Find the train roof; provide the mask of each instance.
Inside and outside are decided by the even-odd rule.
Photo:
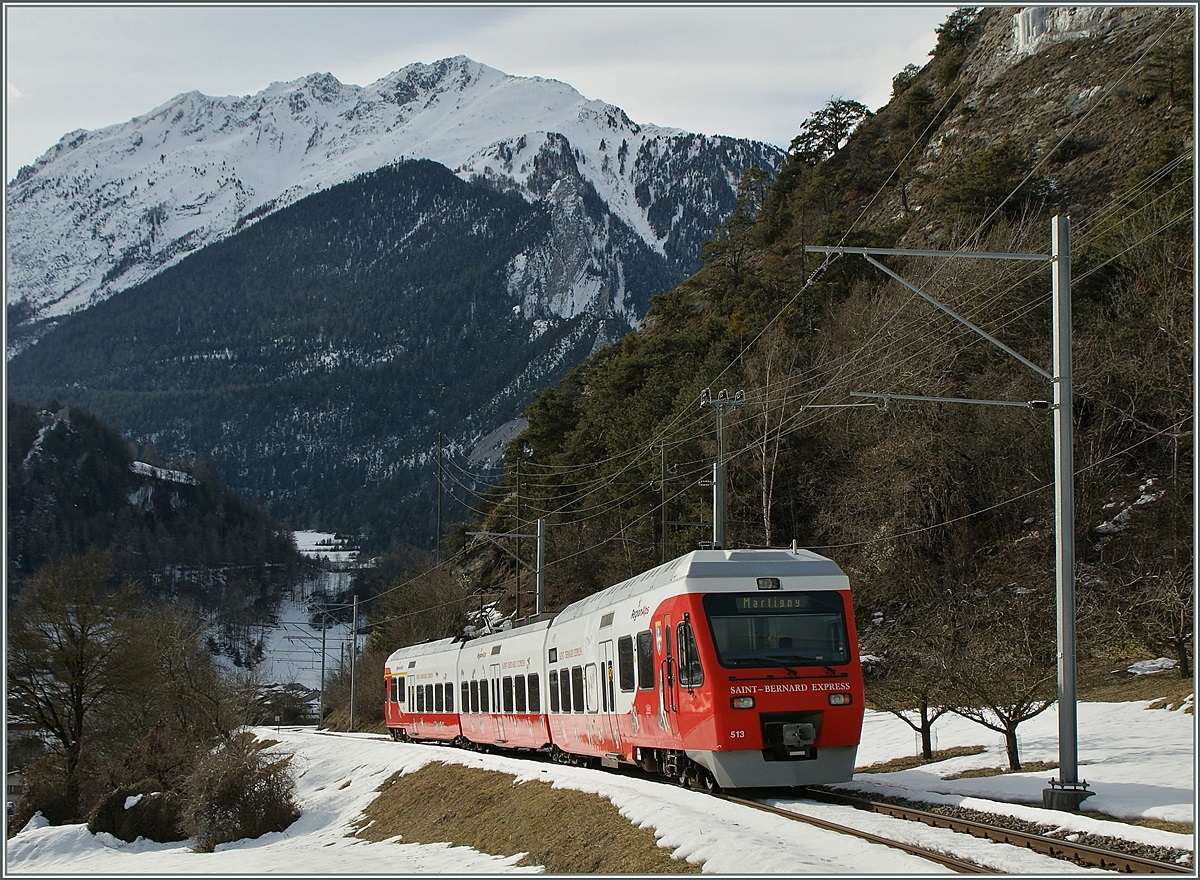
[[[844,572],[832,560],[808,550],[766,549],[746,550],[700,550],[691,552],[568,605],[555,618],[556,622],[582,616],[600,607],[647,593],[673,582],[720,578],[753,578],[763,576],[786,578],[821,578],[826,580],[819,588],[845,588],[848,584]],[[696,591],[703,590],[703,585],[695,584]]]
[[[455,649],[459,640],[445,638],[414,645],[402,647],[393,652],[388,658],[385,665],[389,669],[395,668],[395,661],[413,658]]]

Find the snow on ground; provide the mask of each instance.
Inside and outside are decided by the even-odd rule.
[[[444,844],[369,843],[345,836],[380,784],[393,772],[411,772],[433,760],[502,771],[608,797],[636,825],[654,828],[662,846],[716,874],[914,875],[944,873],[929,863],[903,853],[761,813],[669,785],[617,774],[432,746],[394,743],[379,735],[318,732],[311,727],[257,728],[258,736],[281,741],[275,748],[294,753],[303,816],[285,832],[220,846],[211,854],[192,853],[186,844],[121,843],[105,835],[93,836],[82,826],[49,827],[34,821],[7,843],[5,876],[263,875],[371,875],[541,873],[539,868],[515,868],[519,855],[503,858]],[[1041,793],[1053,771],[953,780],[944,778],[967,769],[1004,766],[1004,750],[997,734],[951,715],[937,721],[938,748],[984,744],[981,754],[886,774],[859,774],[846,788],[1011,814],[1075,831],[1111,835],[1192,850],[1195,838],[1099,818],[1095,814],[1194,822],[1195,716],[1180,709],[1150,709],[1148,702],[1079,705],[1079,774],[1095,792],[1078,815],[1041,809]],[[779,798],[779,805],[854,824],[876,833],[952,853],[1000,872],[1046,876],[1098,872],[1006,845],[845,808]],[[912,730],[890,715],[867,712],[858,765],[915,754]],[[1057,717],[1051,710],[1020,727],[1023,761],[1057,759]]]

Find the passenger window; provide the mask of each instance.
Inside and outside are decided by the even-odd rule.
[[[485,679],[479,682],[479,687],[480,709],[482,713],[489,713],[488,681]]]
[[[561,702],[561,708],[564,713],[570,713],[572,710],[571,677],[568,668],[561,671],[560,680]]]
[[[514,686],[514,708],[517,713],[522,713],[526,712],[526,686],[525,675],[514,676],[513,688]]]
[[[647,630],[637,634],[638,686],[642,690],[654,689],[656,682],[653,651],[653,634]]]
[[[434,694],[434,711],[439,712],[439,713],[444,711],[444,693],[442,685],[433,686]]]
[[[478,713],[480,710],[479,695],[479,684],[477,680],[472,680],[470,683],[470,700],[469,704],[471,713]]]
[[[549,693],[550,711],[558,714],[560,705],[559,700],[559,675],[557,670],[550,670],[548,682]]]
[[[577,713],[581,713],[585,711],[584,677],[582,667],[578,666],[571,668],[572,701],[573,711]]]
[[[445,685],[445,711],[450,713],[454,712],[454,688],[453,683],[447,682]]]
[[[461,702],[462,710],[465,714],[470,711],[469,692],[469,683],[464,680],[461,684]]]
[[[623,636],[618,639],[618,649],[619,683],[622,692],[632,692],[635,688],[635,671],[633,638],[629,636]]]
[[[502,680],[503,711],[506,713],[513,713],[513,682],[512,677],[506,675]]]
[[[425,706],[425,702],[424,698],[425,694],[425,690],[423,686],[417,687],[416,711],[419,713],[424,711]]]
[[[530,713],[537,714],[541,713],[540,694],[540,676],[536,673],[531,673],[528,677],[528,709]]]

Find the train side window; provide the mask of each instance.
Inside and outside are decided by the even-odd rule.
[[[584,677],[586,686],[585,690],[586,700],[586,708],[588,712],[593,713],[599,711],[598,700],[598,666],[594,663],[589,663],[584,668]]]
[[[585,712],[584,674],[581,666],[576,666],[571,668],[572,703],[573,711],[577,713]]]
[[[482,713],[489,713],[489,705],[488,682],[485,678],[479,681],[479,689],[480,709]]]
[[[644,690],[655,689],[656,679],[653,652],[653,634],[648,630],[637,633],[638,687]]]
[[[572,710],[571,678],[569,669],[563,669],[560,676],[561,709],[565,713],[570,713]]]
[[[454,712],[454,684],[448,681],[445,685],[445,711],[450,713]]]
[[[439,712],[443,712],[445,708],[444,703],[444,691],[442,685],[438,683],[438,685],[433,686],[434,694],[434,711]]]
[[[508,713],[512,713],[514,708],[513,691],[513,680],[511,676],[505,676],[502,680],[503,712]]]
[[[425,692],[424,687],[422,686],[417,688],[416,712],[423,712],[425,707],[425,699],[424,701]]]
[[[469,692],[469,684],[466,680],[461,683],[461,688],[460,703],[462,708],[462,712],[466,713],[470,711]]]
[[[550,711],[552,713],[558,713],[560,705],[559,700],[559,675],[557,670],[551,670],[549,674],[548,684]]]
[[[540,676],[536,673],[530,673],[528,677],[528,709],[531,714],[540,714],[541,710],[540,695]]]
[[[479,688],[477,679],[469,681],[469,705],[471,714],[480,712],[479,697]]]
[[[700,687],[705,679],[698,652],[693,629],[689,621],[685,620],[678,625],[677,630],[679,677],[680,686],[688,688]]]
[[[635,672],[633,640],[632,636],[623,636],[618,639],[618,649],[619,683],[622,692],[629,692],[635,690]]]
[[[514,677],[513,683],[514,695],[514,708],[517,713],[524,713],[526,710],[526,681],[524,675],[519,675]]]
[[[409,686],[409,696],[408,705],[415,708],[415,686]]]

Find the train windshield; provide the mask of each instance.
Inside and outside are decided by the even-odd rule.
[[[719,663],[726,668],[756,666],[832,666],[846,663],[850,660],[844,607],[841,595],[834,591],[807,592],[724,594],[707,594],[702,601],[710,624]]]

